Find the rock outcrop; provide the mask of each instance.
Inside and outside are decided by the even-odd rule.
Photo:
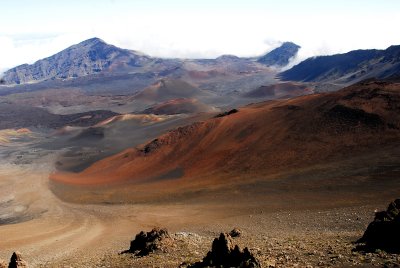
[[[8,268],[26,268],[28,267],[28,263],[24,260],[23,261],[22,256],[20,252],[17,251],[13,253],[9,263]]]
[[[164,250],[173,242],[167,230],[162,228],[153,228],[150,232],[146,232],[142,231],[136,235],[135,239],[131,241],[129,250],[123,253],[132,253],[138,256],[145,256],[149,254],[158,250]]]
[[[356,249],[371,250],[379,249],[391,252],[400,252],[400,199],[396,199],[395,201],[390,203],[386,211],[381,211],[376,213],[373,221],[369,225],[361,238],[356,242],[364,245],[359,245]]]
[[[234,230],[231,230],[229,234],[232,238],[239,237],[242,235],[242,231],[240,229],[236,228],[232,229]]]
[[[252,268],[256,268],[261,267],[259,262],[254,256],[248,249],[247,247],[242,251],[237,244],[234,246],[232,239],[230,235],[225,233],[221,233],[219,237],[213,240],[211,252],[210,250],[202,261],[194,264],[188,267],[194,268],[213,267],[233,267]]]
[[[213,117],[216,118],[227,116],[238,112],[238,111],[237,109],[234,109],[227,111],[223,113],[218,114],[215,116]]]

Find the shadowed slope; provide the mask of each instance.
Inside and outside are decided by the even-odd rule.
[[[307,59],[290,69],[279,74],[280,78],[284,80],[310,82],[333,82],[343,84],[347,84],[357,82],[369,78],[387,79],[396,76],[400,70],[400,46],[392,46],[384,50],[355,50],[347,53],[324,56],[312,57]]]

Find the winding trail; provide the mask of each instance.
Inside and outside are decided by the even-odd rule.
[[[31,267],[94,267],[103,256],[110,253],[115,254],[129,247],[129,242],[138,231],[156,226],[166,226],[172,230],[177,229],[204,215],[202,208],[193,206],[189,208],[183,205],[87,205],[66,203],[57,198],[51,191],[48,184],[48,175],[53,170],[54,155],[49,155],[35,159],[31,164],[17,165],[4,161],[0,161],[0,217],[10,217],[16,221],[12,224],[0,224],[0,258],[8,260],[14,251],[20,251]]]
[[[7,207],[3,205],[3,216],[13,217],[14,221],[19,219],[23,222],[0,226],[0,257],[7,258],[16,250],[21,251],[25,259],[29,260],[29,264],[34,267],[60,260],[85,249],[91,247],[100,240],[112,234],[106,224],[95,214],[93,210],[82,208],[78,205],[72,205],[64,203],[56,198],[49,189],[47,183],[48,175],[51,170],[51,155],[37,163],[24,165],[14,165],[6,163],[0,163],[0,193],[5,193]]]

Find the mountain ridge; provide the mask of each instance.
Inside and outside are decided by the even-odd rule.
[[[400,73],[400,45],[395,46],[391,46],[384,50],[371,49],[367,50],[354,50],[346,53],[327,56],[320,56],[309,58],[288,70],[279,74],[279,78],[286,81],[317,82],[333,82],[343,84],[350,84],[370,78],[385,79]]]
[[[16,85],[34,83],[54,79],[64,80],[99,74],[111,75],[114,74],[133,74],[138,73],[151,75],[161,77],[176,76],[180,76],[184,75],[185,71],[190,71],[190,64],[194,62],[195,67],[201,71],[204,66],[213,66],[224,65],[229,72],[242,73],[241,68],[244,68],[243,73],[248,72],[246,65],[253,65],[252,69],[259,69],[271,66],[278,66],[282,65],[282,58],[287,58],[285,50],[278,48],[260,57],[265,57],[272,53],[275,55],[268,63],[257,62],[258,58],[244,58],[233,55],[222,55],[214,59],[182,59],[170,58],[172,59],[152,57],[138,51],[120,48],[105,42],[101,38],[94,37],[71,46],[51,56],[39,60],[31,64],[23,64],[10,69],[4,72],[2,79],[6,85]],[[287,46],[291,42],[286,42],[281,46]],[[238,68],[238,65],[242,65],[243,62],[243,67]],[[285,55],[279,55],[279,53],[285,53]]]

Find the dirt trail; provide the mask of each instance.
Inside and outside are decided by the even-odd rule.
[[[47,186],[47,179],[51,164],[51,155],[39,163],[28,165],[14,165],[2,162],[0,166],[0,189],[2,193],[6,193],[3,202],[3,218],[11,219],[15,222],[22,221],[18,223],[0,226],[0,257],[7,258],[16,250],[20,250],[33,268],[40,264],[63,258],[87,247],[106,234],[106,226],[96,215],[81,210],[75,206],[66,204],[58,200],[49,190]]]
[[[115,254],[129,247],[129,241],[138,231],[156,226],[166,226],[172,230],[177,230],[185,225],[197,222],[206,214],[202,207],[179,205],[93,205],[84,205],[65,203],[53,195],[48,186],[48,175],[51,171],[54,156],[50,155],[36,159],[32,164],[18,165],[11,164],[5,161],[0,162],[0,215],[4,219],[12,219],[13,223],[0,225],[0,258],[8,259],[14,251],[19,250],[32,267],[62,267],[66,266],[81,267],[77,263],[85,267],[85,263],[90,264],[93,260],[97,260],[109,252]]]

